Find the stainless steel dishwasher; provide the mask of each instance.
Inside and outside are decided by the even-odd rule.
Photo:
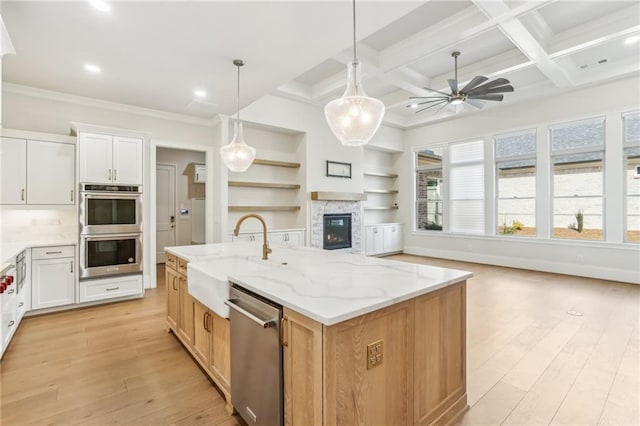
[[[230,308],[231,350],[231,397],[233,406],[249,426],[274,426],[283,424],[283,381],[282,348],[280,344],[280,321],[282,317],[282,307],[237,285],[232,283],[229,300],[225,302]]]

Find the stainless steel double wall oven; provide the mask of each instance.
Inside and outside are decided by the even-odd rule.
[[[81,184],[79,216],[80,220],[80,279],[101,277],[124,274],[138,273],[142,271],[142,195],[140,186]]]

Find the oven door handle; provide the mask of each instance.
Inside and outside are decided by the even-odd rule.
[[[83,192],[81,194],[83,198],[88,199],[120,199],[124,200],[137,199],[141,199],[141,193],[117,193],[119,192],[111,193],[107,192],[95,193],[89,193]]]
[[[141,237],[141,233],[120,233],[116,234],[102,234],[98,236],[94,236],[82,235],[82,239],[86,241],[97,241],[112,240],[116,239],[120,240],[123,239],[135,238],[139,239]]]

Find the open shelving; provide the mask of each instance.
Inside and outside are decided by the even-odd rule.
[[[246,187],[261,188],[284,189],[300,189],[301,185],[297,184],[270,183],[264,182],[235,181],[228,181],[228,186],[233,187]]]
[[[228,211],[239,212],[266,211],[276,212],[279,211],[296,211],[301,209],[301,206],[249,206],[247,205],[243,206],[237,205],[235,206],[228,206]]]

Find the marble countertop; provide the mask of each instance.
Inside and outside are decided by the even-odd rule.
[[[28,241],[3,242],[0,246],[0,269],[6,268],[9,264],[13,262],[13,258],[25,249],[37,247],[59,246],[68,245],[77,245],[77,239],[72,240],[66,237],[61,236],[59,239],[36,240]]]
[[[264,297],[326,325],[332,325],[436,290],[473,277],[471,272],[402,262],[306,247],[273,247],[273,252],[266,261],[261,259],[261,243],[224,243],[193,246],[169,247],[167,251],[188,261],[189,291],[194,297],[211,309],[219,313],[218,307],[210,306],[213,302],[228,296],[228,280]],[[198,277],[198,285],[192,285],[192,277]]]

